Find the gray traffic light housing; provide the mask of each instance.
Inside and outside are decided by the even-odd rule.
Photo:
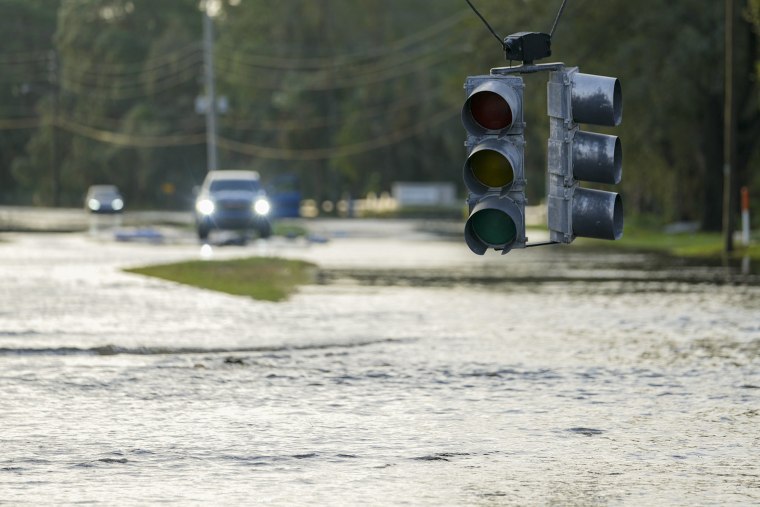
[[[548,114],[550,118],[550,135],[548,145],[548,224],[551,242],[571,243],[576,236],[614,240],[621,239],[623,231],[623,214],[622,201],[618,193],[579,187],[579,181],[609,184],[619,184],[622,174],[622,149],[619,137],[581,131],[578,123],[606,126],[618,126],[622,120],[622,94],[619,82],[616,78],[579,73],[577,68],[563,68],[550,72],[550,79],[547,88]]]
[[[462,122],[468,135],[466,140],[467,156],[463,170],[463,180],[469,192],[467,201],[469,212],[464,233],[466,243],[474,253],[482,255],[490,248],[506,253],[513,248],[524,248],[527,241],[525,234],[525,194],[523,96],[524,83],[520,76],[485,75],[468,77],[464,85],[466,97],[462,110]]]

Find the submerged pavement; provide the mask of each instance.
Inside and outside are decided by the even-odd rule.
[[[731,267],[667,263],[647,254],[610,253],[570,247],[550,247],[477,257],[458,241],[448,241],[408,223],[368,223],[361,226],[328,222],[312,230],[312,239],[253,241],[244,246],[201,245],[179,233],[163,243],[144,241],[116,242],[111,234],[5,234],[0,237],[0,365],[3,400],[0,469],[0,502],[37,505],[81,502],[242,504],[257,501],[275,505],[400,505],[566,505],[752,505],[760,502],[760,468],[756,460],[760,411],[760,289]],[[305,258],[321,266],[321,278],[284,303],[260,302],[126,273],[121,268],[195,258],[226,258],[251,254]]]

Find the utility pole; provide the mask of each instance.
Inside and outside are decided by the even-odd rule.
[[[58,62],[56,53],[54,50],[49,52],[48,69],[48,80],[51,87],[51,118],[49,126],[50,130],[50,167],[51,179],[52,203],[54,207],[60,206],[60,165],[58,159],[58,147],[57,130],[59,102]]]
[[[736,155],[736,146],[735,133],[736,129],[735,104],[733,89],[734,59],[734,21],[735,13],[734,4],[735,0],[725,0],[725,60],[724,101],[724,155],[723,178],[723,219],[722,224],[724,244],[724,252],[729,253],[733,251],[733,234],[735,222],[734,215],[735,200],[734,189],[734,179]]]
[[[215,85],[213,44],[213,22],[209,13],[209,3],[208,1],[203,14],[203,37],[204,73],[206,100],[206,136],[207,158],[207,171],[217,170],[218,166],[217,159],[217,147],[216,143],[217,137],[217,111]]]

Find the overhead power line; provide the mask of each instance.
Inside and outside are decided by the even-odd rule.
[[[202,60],[202,53],[198,51],[192,52],[179,56],[154,67],[145,68],[128,72],[110,73],[101,71],[98,65],[88,66],[81,64],[74,64],[66,63],[64,69],[66,73],[76,75],[84,80],[100,82],[107,80],[111,80],[115,82],[144,82],[158,75],[175,74],[183,70],[196,64]]]
[[[175,73],[177,65],[187,67],[189,59],[191,63],[201,59],[200,43],[195,42],[174,51],[137,62],[119,63],[85,62],[67,59],[64,68],[66,72],[102,81],[103,77],[142,80],[146,80],[165,69]],[[2,76],[20,76],[27,77],[29,73],[45,73],[49,71],[47,65],[51,61],[53,50],[43,52],[34,52],[35,57],[22,59],[17,57],[15,53],[0,53],[0,64],[4,65]],[[20,68],[26,65],[27,69]]]
[[[503,38],[494,30],[488,22],[481,14],[473,4],[470,0],[465,0],[468,5],[469,5],[471,9],[480,19],[489,31],[497,40],[502,47],[504,46]]]
[[[309,161],[356,155],[392,145],[416,135],[422,134],[434,127],[456,116],[458,112],[455,108],[446,108],[416,124],[394,130],[368,140],[345,145],[320,148],[285,148],[259,145],[238,141],[220,136],[217,140],[218,148],[225,150],[258,158],[295,161]],[[158,135],[146,135],[123,133],[101,129],[79,123],[65,118],[60,117],[54,120],[50,118],[34,118],[0,119],[0,130],[47,127],[53,124],[67,132],[96,141],[117,146],[141,148],[154,148],[199,145],[205,143],[206,133]]]
[[[28,117],[26,118],[16,118],[0,119],[0,130],[16,130],[38,128],[43,126],[43,121],[38,117]]]
[[[461,57],[468,53],[467,47],[457,46],[448,49],[444,48],[424,57],[417,61],[411,61],[381,70],[359,74],[344,73],[340,75],[317,75],[297,80],[288,79],[266,80],[260,75],[238,73],[234,71],[218,76],[220,80],[232,84],[239,84],[242,80],[247,87],[261,89],[284,89],[293,88],[298,90],[323,91],[349,88],[359,86],[365,86],[380,83],[412,74],[421,72],[445,61],[450,61],[455,57]]]
[[[314,69],[296,68],[295,65],[321,65],[324,70],[335,71],[335,66],[353,60],[354,72],[340,76],[337,81],[334,76],[312,76],[299,82],[297,88],[318,91],[368,85],[385,81],[431,67],[456,52],[461,53],[460,38],[452,36],[450,29],[465,17],[468,11],[460,11],[428,28],[378,49],[344,58],[339,55],[334,58],[306,59],[282,59],[261,57],[282,70],[300,70],[314,74]],[[139,62],[102,64],[67,62],[63,69],[60,83],[63,90],[69,93],[104,100],[127,100],[151,96],[174,88],[197,77],[202,58],[199,43],[191,43],[175,51]],[[282,87],[282,79],[261,79],[261,73],[247,73],[244,67],[228,70],[227,82],[246,81],[246,85],[267,89],[278,89]],[[3,81],[31,83],[44,83],[48,81],[48,71],[45,67],[22,73],[4,73]],[[441,34],[452,43],[449,47],[439,40],[434,43],[399,54],[400,50],[413,44],[431,40]],[[367,62],[366,56],[392,53],[393,58]],[[50,54],[35,52],[21,56],[33,56],[44,62],[50,60]],[[218,53],[222,60],[239,64],[241,60]]]
[[[376,84],[423,71],[440,63],[466,54],[466,48],[453,43],[450,47],[441,47],[400,59],[388,64],[367,67],[368,71],[341,75],[314,75],[292,82],[298,90],[324,91]],[[174,73],[158,76],[146,76],[138,81],[126,82],[115,81],[110,83],[108,81],[92,82],[81,81],[65,72],[60,79],[61,89],[68,93],[101,100],[124,100],[148,97],[176,88],[181,85],[198,79],[202,61],[198,60],[187,61],[187,68],[177,69]],[[221,81],[237,85],[241,82],[250,88],[275,90],[283,88],[283,78],[274,79],[270,76],[263,80],[260,75],[232,71],[218,76]],[[45,83],[45,78],[29,79],[33,76],[18,77],[26,83]]]
[[[198,79],[198,72],[193,69],[188,69],[187,72],[173,76],[169,76],[169,78],[152,82],[146,83],[123,89],[117,87],[111,88],[89,86],[66,78],[61,79],[61,86],[62,90],[75,95],[83,95],[90,98],[105,100],[124,100],[150,97],[175,88],[183,84]]]
[[[469,11],[462,10],[424,29],[392,42],[352,53],[340,54],[321,57],[304,58],[278,57],[241,52],[238,47],[227,44],[221,40],[217,45],[219,57],[224,57],[225,52],[236,51],[235,62],[243,65],[283,70],[306,70],[313,71],[323,69],[333,69],[358,64],[363,61],[396,53],[409,46],[431,41],[440,34],[451,37],[449,30],[456,26],[469,15]]]
[[[241,65],[237,55],[220,54],[218,59],[228,63],[227,67],[234,66],[232,70],[244,74],[250,72],[254,75],[261,75],[261,68],[313,74],[320,72],[335,72],[355,74],[362,74],[385,70],[410,61],[434,54],[445,53],[448,48],[462,47],[462,37],[450,33],[446,38],[430,43],[424,44],[408,50],[395,52],[387,58],[366,60],[361,62],[356,62],[348,69],[342,67],[325,65],[318,68],[297,67],[289,68],[276,68],[253,65]]]
[[[49,55],[52,50],[51,48],[46,50],[11,52],[0,52],[0,62],[4,65],[10,65],[34,63],[44,62],[49,60]]]
[[[565,8],[567,0],[563,0],[561,4],[553,24],[551,30],[549,34],[551,39],[551,36],[552,38],[555,31],[559,21]]]
[[[231,129],[257,131],[292,131],[313,129],[329,126],[338,126],[346,123],[347,119],[331,115],[323,116],[316,116],[286,120],[264,120],[256,119],[254,114],[243,117],[223,117],[219,120],[221,125]],[[349,120],[353,121],[387,115],[392,115],[418,105],[427,104],[441,97],[446,89],[443,85],[433,89],[427,88],[424,94],[416,95],[408,94],[404,99],[380,104],[374,104],[358,108],[350,114]]]
[[[201,44],[198,42],[193,42],[173,51],[152,57],[146,58],[140,61],[103,63],[105,62],[84,62],[68,61],[65,67],[83,72],[87,72],[101,74],[115,74],[113,75],[143,73],[157,70],[172,65],[177,61],[193,56],[197,56],[201,50]]]
[[[159,82],[180,79],[184,76],[186,80],[196,76],[202,62],[201,56],[197,54],[194,58],[186,60],[176,67],[165,72],[159,73],[145,73],[127,79],[123,78],[106,78],[90,73],[73,74],[65,68],[61,78],[68,82],[70,87],[106,90],[112,93],[116,90],[128,93],[130,89],[141,88]]]
[[[177,135],[176,134],[159,136],[153,135],[142,135],[121,133],[98,129],[71,121],[64,118],[60,118],[55,121],[55,125],[66,131],[97,141],[113,145],[148,148],[178,146],[183,146],[203,144],[205,141],[205,133]]]
[[[311,161],[356,155],[395,144],[416,135],[425,133],[428,129],[454,117],[459,113],[455,110],[447,109],[434,114],[427,120],[411,126],[390,132],[383,136],[378,136],[369,140],[340,146],[309,149],[289,149],[251,144],[232,140],[220,136],[217,140],[217,145],[221,149],[260,158],[294,161]]]

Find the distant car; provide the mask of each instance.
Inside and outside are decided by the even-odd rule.
[[[231,170],[218,170],[208,172],[197,196],[195,207],[195,220],[199,239],[206,240],[211,230],[238,230],[246,232],[255,230],[261,238],[268,238],[272,232],[270,218],[271,204],[260,183],[259,173],[253,171]]]
[[[101,213],[105,214],[120,213],[124,210],[124,199],[117,187],[113,185],[94,185],[89,187],[85,199],[85,208],[93,213]]]

